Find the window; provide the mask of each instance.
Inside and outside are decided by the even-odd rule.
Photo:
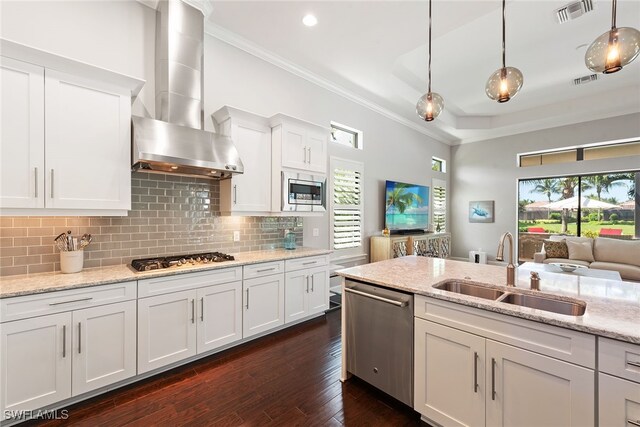
[[[433,191],[433,217],[432,221],[436,232],[446,232],[446,209],[447,201],[446,182],[442,180],[433,179],[432,183]]]
[[[434,171],[446,173],[446,161],[442,159],[436,157],[432,157],[432,170]]]
[[[362,132],[352,128],[331,121],[331,141],[336,143],[358,149],[363,149],[363,136]]]
[[[363,192],[362,181],[364,168],[363,163],[343,159],[331,158],[332,200],[332,213],[333,231],[332,235],[333,249],[337,250],[341,249],[358,248],[362,246],[363,202],[362,198]]]
[[[526,167],[550,164],[567,163],[578,161],[612,158],[616,158],[640,155],[640,142],[636,140],[617,142],[595,144],[587,146],[568,149],[554,150],[550,150],[542,152],[523,154],[518,156],[520,167]]]

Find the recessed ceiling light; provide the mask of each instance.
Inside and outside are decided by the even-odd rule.
[[[308,14],[304,16],[302,21],[305,26],[311,27],[315,26],[318,22],[317,18],[313,15],[312,14]]]

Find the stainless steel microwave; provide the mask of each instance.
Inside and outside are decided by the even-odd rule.
[[[298,173],[282,172],[282,211],[315,212],[326,212],[326,177],[319,175],[310,175],[302,173]]]

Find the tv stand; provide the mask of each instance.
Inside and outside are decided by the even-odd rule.
[[[426,233],[420,232],[416,233],[402,235],[396,234],[389,236],[372,236],[370,239],[370,262],[375,262],[408,255],[412,255],[442,258],[449,258],[451,251],[451,233]]]

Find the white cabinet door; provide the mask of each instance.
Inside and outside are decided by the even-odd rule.
[[[285,324],[305,317],[308,315],[308,297],[310,289],[310,279],[308,275],[308,270],[301,270],[297,271],[286,273],[285,278]]]
[[[71,397],[71,366],[72,361],[71,336],[71,313],[61,313],[1,324],[0,331],[0,402],[1,418],[7,418],[5,411],[18,410],[31,410],[46,406],[67,398]]]
[[[196,290],[190,290],[145,298],[138,300],[138,374],[143,373],[189,357],[196,354],[196,318],[195,308]]]
[[[312,130],[308,130],[307,135],[308,154],[307,161],[307,168],[308,170],[326,174],[327,164],[327,134]]]
[[[599,392],[599,427],[631,427],[640,425],[640,384],[600,373],[598,382]]]
[[[244,165],[244,174],[234,175],[230,182],[231,186],[231,212],[269,212],[271,208],[271,130],[268,126],[241,124],[232,124],[232,137]]]
[[[486,422],[488,426],[551,426],[586,427],[594,425],[595,374],[592,370],[490,340],[486,340]]]
[[[242,339],[242,281],[229,283],[202,288],[197,290],[198,315],[197,338],[197,352],[202,353]]]
[[[485,352],[485,339],[481,337],[420,319],[416,318],[414,332],[415,336],[414,349],[415,353],[414,364],[414,408],[424,416],[441,425],[452,426],[483,426],[485,418],[485,372],[484,368]]]
[[[89,209],[131,209],[130,187],[131,180],[130,165],[130,152],[131,112],[130,97],[114,88],[104,87],[94,82],[86,82],[79,78],[46,69],[45,82],[45,107],[46,121],[45,128],[46,144],[45,148],[46,166],[47,208]]]
[[[326,266],[324,267],[320,267],[308,270],[310,285],[309,293],[307,294],[308,298],[308,314],[310,315],[326,311],[329,307],[329,272]]]
[[[73,312],[73,344],[72,348],[73,360],[72,391],[74,396],[117,382],[136,375],[136,301],[128,301],[120,303],[101,306]]]
[[[7,58],[0,57],[0,208],[44,208],[44,177],[45,173],[44,150],[44,68]]]
[[[243,337],[246,338],[253,335],[264,332],[276,327],[284,324],[284,274],[277,274],[268,276],[245,280],[243,284],[243,303],[244,307],[243,322]]]
[[[286,167],[306,170],[308,167],[308,157],[309,147],[307,140],[306,129],[302,127],[287,123],[282,126],[282,167]]]

